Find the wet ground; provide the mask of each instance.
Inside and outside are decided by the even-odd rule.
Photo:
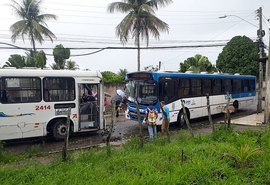
[[[40,151],[45,152],[50,152],[52,153],[57,152],[61,152],[64,142],[57,142],[51,137],[45,137],[41,138],[35,138],[19,140],[16,140],[8,142],[4,145],[6,151],[18,154],[26,152],[30,152],[36,148]],[[139,126],[138,122],[128,120],[127,121],[123,115],[115,119],[116,121],[111,139],[111,141],[124,141],[130,137],[135,135],[139,135]],[[92,146],[96,146],[106,142],[107,135],[103,135],[99,133],[88,132],[86,133],[74,134],[70,136],[69,143],[69,149],[83,148],[87,148]],[[205,134],[211,133],[212,130],[207,117],[191,120],[191,125],[193,130],[196,135]],[[237,113],[232,115],[233,118],[237,118],[256,113],[256,111],[252,108],[242,110]],[[266,126],[255,126],[237,125],[233,128],[240,131],[246,129],[259,130],[264,128]],[[217,124],[224,121],[224,117],[220,114],[212,117],[214,124],[218,125]],[[175,131],[180,129],[177,125],[171,124],[169,129]],[[148,134],[147,131],[147,126],[143,124],[143,133],[146,138]],[[109,116],[106,121],[110,123]],[[183,129],[187,129],[185,126]]]

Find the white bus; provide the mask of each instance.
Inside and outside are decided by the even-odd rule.
[[[103,85],[101,73],[96,71],[75,71],[63,70],[7,69],[0,69],[0,140],[6,140],[24,138],[43,136],[50,134],[57,140],[63,139],[66,133],[66,124],[68,108],[71,107],[70,126],[72,132],[97,131],[105,128],[105,122],[103,121],[104,101]]]
[[[138,101],[141,116],[141,120],[145,118],[147,106],[157,109],[159,113],[159,117],[161,117],[160,105],[160,101],[164,101],[169,108],[170,112],[170,122],[177,122],[181,127],[184,122],[183,111],[181,104],[182,99],[189,119],[197,118],[208,115],[207,106],[206,94],[209,94],[210,99],[211,113],[216,114],[223,112],[227,101],[226,97],[226,92],[229,92],[231,98],[230,102],[236,109],[240,109],[256,103],[256,77],[248,75],[238,75],[216,74],[193,74],[170,72],[135,72],[133,73],[128,73],[126,77],[127,83],[126,88],[127,92],[128,104],[126,115],[127,118],[133,120],[138,120],[137,115],[137,110],[135,105],[135,101]],[[158,120],[157,124],[160,125],[162,121]]]

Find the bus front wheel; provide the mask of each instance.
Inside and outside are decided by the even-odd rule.
[[[61,119],[57,121],[56,122],[53,127],[53,136],[57,141],[62,140],[64,139],[67,131],[66,122],[64,119]]]

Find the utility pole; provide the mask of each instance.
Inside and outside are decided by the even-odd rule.
[[[264,46],[263,41],[262,39],[265,34],[264,30],[262,30],[262,9],[261,7],[256,11],[259,19],[259,30],[257,32],[259,46],[259,77],[258,92],[258,96],[257,113],[263,112],[262,111],[262,97],[263,79],[263,65],[261,60],[260,59],[262,59],[264,54]]]
[[[266,92],[265,106],[264,119],[264,123],[269,123],[270,121],[270,92],[269,94],[270,90],[270,63],[269,65],[270,59],[270,28],[269,30],[269,40],[268,57],[268,61],[266,63],[266,90],[267,94]]]

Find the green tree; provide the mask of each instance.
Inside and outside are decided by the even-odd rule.
[[[128,72],[127,69],[120,69],[118,73],[119,76],[121,80],[125,81],[125,77]]]
[[[44,53],[45,52],[41,50],[41,51],[35,53],[35,61],[36,59],[35,63],[36,67],[43,69],[45,66],[46,68],[46,59],[47,61],[46,54]]]
[[[40,8],[41,0],[24,0],[20,3],[16,2],[16,1],[12,0],[13,4],[11,5],[10,5],[14,10],[16,14],[17,15],[22,19],[18,21],[11,25],[10,30],[12,34],[11,38],[14,43],[18,37],[22,37],[23,41],[26,35],[30,40],[34,53],[36,50],[36,46],[35,41],[37,40],[41,45],[44,40],[44,37],[48,38],[52,41],[57,37],[48,29],[46,24],[45,21],[51,19],[56,19],[56,16],[52,14],[40,14],[41,10]]]
[[[194,73],[206,72],[211,73],[215,72],[216,70],[215,66],[212,64],[206,56],[203,56],[199,54],[198,54],[193,57],[191,57],[187,59],[182,63],[180,63],[180,72],[192,71]]]
[[[70,56],[70,49],[66,48],[65,49],[61,43],[60,45],[56,45],[56,46],[53,50],[53,54],[55,63],[51,65],[52,69],[65,69],[66,61]]]
[[[26,53],[26,57],[17,54],[11,55],[6,63],[3,67],[14,67],[18,68],[29,67],[33,67],[42,68],[46,67],[46,55],[43,50],[39,52],[35,52],[33,57],[30,53]]]
[[[121,83],[125,81],[121,78],[121,76],[116,74],[116,73],[109,71],[103,71],[105,72],[101,72],[103,79],[104,83]]]
[[[257,43],[254,42],[249,38],[245,36],[235,36],[230,40],[219,55],[217,60],[216,63],[217,68],[223,72],[224,73],[233,73],[231,74],[238,73],[248,75],[254,75],[258,76],[259,72],[259,65],[257,61],[258,57],[258,52],[259,52],[258,48]]]
[[[168,24],[164,22],[155,16],[155,12],[159,7],[163,7],[167,5],[173,1],[171,0],[123,0],[119,2],[110,3],[108,7],[108,12],[113,13],[117,11],[123,13],[127,13],[123,20],[117,25],[116,30],[116,34],[120,39],[120,41],[124,44],[128,43],[129,37],[135,38],[135,44],[137,47],[137,59],[138,71],[140,71],[140,41],[145,39],[147,47],[149,43],[149,35],[152,34],[154,38],[159,39],[160,35],[160,31],[164,32],[168,32],[169,28]]]
[[[16,67],[17,69],[22,68],[26,66],[25,61],[25,57],[17,54],[13,55],[9,55],[11,56],[8,59],[8,63],[7,61],[3,67]]]
[[[65,69],[72,70],[80,69],[79,68],[78,63],[77,65],[75,61],[68,60],[67,62],[66,60]]]
[[[11,55],[8,59],[8,63],[7,61],[3,67],[14,67],[18,69],[21,68],[26,67],[26,62],[25,57],[17,54],[13,54],[15,55]]]

